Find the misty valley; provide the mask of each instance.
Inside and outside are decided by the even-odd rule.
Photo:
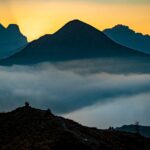
[[[47,108],[51,108],[55,113],[63,115],[89,126],[95,126],[99,128],[108,128],[111,124],[115,127],[120,125],[133,123],[137,120],[146,125],[149,125],[149,108],[150,104],[149,100],[150,84],[150,75],[144,68],[132,70],[130,68],[132,64],[121,64],[122,62],[114,64],[104,60],[81,60],[79,61],[72,61],[56,63],[44,63],[31,66],[21,66],[15,65],[11,67],[0,66],[0,80],[1,84],[0,93],[1,104],[0,107],[1,111],[9,111],[16,107],[22,105],[26,99],[35,107],[46,109]],[[127,69],[121,70],[122,66]],[[107,67],[106,62],[110,63]]]

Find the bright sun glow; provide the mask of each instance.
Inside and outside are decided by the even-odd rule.
[[[57,30],[67,22],[74,19],[79,19],[88,23],[92,25],[101,30],[102,30],[108,27],[111,27],[117,24],[124,24],[129,26],[138,32],[141,32],[146,34],[150,34],[150,6],[145,4],[127,4],[105,3],[100,3],[75,1],[77,2],[69,1],[57,1],[53,2],[49,1],[12,1],[8,1],[0,5],[0,18],[1,18],[0,22],[5,26],[11,23],[15,23],[19,25],[22,32],[27,36],[29,41],[38,38],[43,35],[53,33]]]

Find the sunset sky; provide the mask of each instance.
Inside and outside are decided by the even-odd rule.
[[[9,23],[14,23],[19,25],[21,30],[23,34],[27,36],[29,41],[37,38],[47,33],[53,33],[56,31],[67,22],[74,19],[79,19],[88,23],[92,25],[101,30],[106,28],[111,27],[117,24],[122,24],[127,25],[131,28],[138,32],[141,32],[145,34],[150,34],[150,0],[0,0],[0,23],[7,27]]]

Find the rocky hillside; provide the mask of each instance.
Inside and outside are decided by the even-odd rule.
[[[50,110],[42,110],[33,108],[26,104],[26,106],[18,108],[12,112],[4,113],[0,113],[0,150],[59,150],[98,150],[102,149],[103,150],[144,150],[150,150],[150,139],[142,137],[143,136],[118,131],[110,130],[99,130],[95,128],[91,128],[83,126],[73,121],[56,116],[52,114]]]

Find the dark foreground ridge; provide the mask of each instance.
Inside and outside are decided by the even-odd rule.
[[[52,114],[50,110],[42,110],[33,108],[26,104],[26,106],[18,108],[12,112],[4,113],[0,113],[0,150],[61,150],[101,150],[99,149],[106,150],[146,150],[150,150],[150,139],[141,136],[136,134],[132,134],[118,131],[110,130],[99,130],[95,128],[91,128],[83,126],[73,121],[56,116]]]

